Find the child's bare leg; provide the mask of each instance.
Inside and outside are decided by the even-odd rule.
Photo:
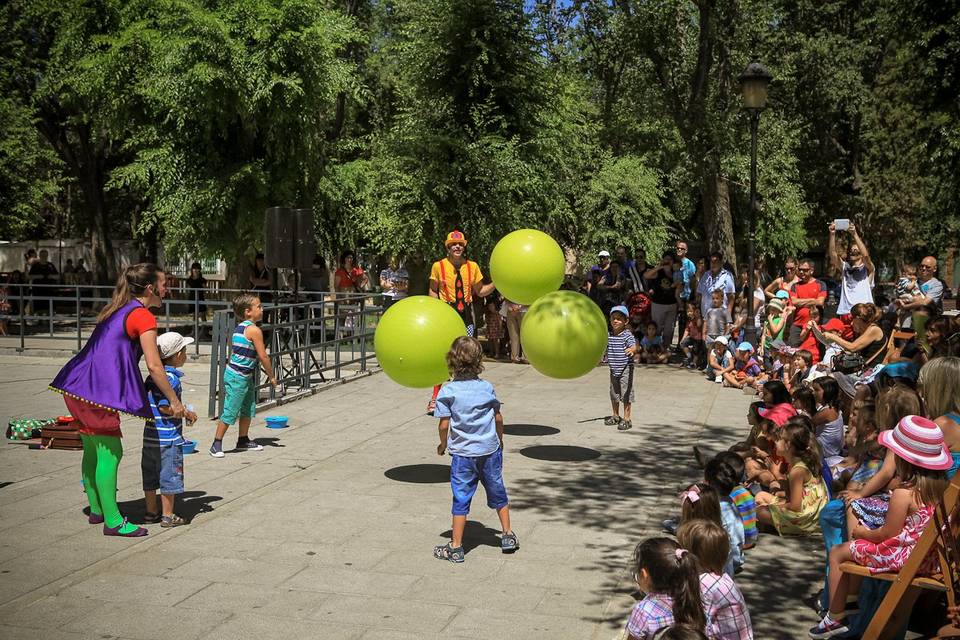
[[[834,546],[830,553],[828,582],[829,586],[829,607],[830,615],[834,620],[842,619],[845,614],[845,605],[847,596],[851,589],[850,575],[843,573],[840,569],[841,563],[851,560],[850,546],[844,542]]]
[[[770,527],[774,527],[773,520],[768,507],[764,505],[758,505],[756,511],[757,519],[759,523],[766,525]]]
[[[729,372],[725,372],[723,375],[723,379],[729,386],[734,387],[739,387],[740,384],[736,377],[733,373]]]
[[[632,406],[631,403],[624,403],[623,407],[624,409],[623,416],[625,421],[631,421],[631,410]]]
[[[852,507],[849,505],[847,505],[845,511],[847,532],[848,538],[852,539],[850,534],[859,523],[858,519],[854,513]]]
[[[168,517],[174,514],[175,501],[176,495],[161,495],[162,515]]]
[[[463,537],[467,516],[465,515],[454,515],[452,518],[452,526],[451,547],[456,548],[462,547],[463,541]]]
[[[612,413],[613,417],[620,418],[620,406],[619,402],[615,401],[611,401]]]
[[[155,490],[148,491],[144,490],[145,506],[145,512],[148,514],[158,514],[157,493]]]
[[[512,533],[509,511],[509,506],[507,505],[497,510],[497,514],[499,518],[501,525],[501,529],[504,534]]]
[[[248,433],[251,423],[251,417],[239,417],[239,432],[238,434],[240,438],[248,437]]]
[[[215,440],[222,440],[225,434],[229,427],[230,426],[223,422],[218,420],[217,425],[215,436]]]

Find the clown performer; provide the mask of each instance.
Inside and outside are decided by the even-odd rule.
[[[103,524],[103,534],[107,536],[139,537],[147,534],[147,530],[127,522],[120,513],[116,500],[118,466],[122,456],[120,413],[148,419],[153,417],[139,366],[141,356],[145,357],[151,379],[168,401],[173,417],[196,420],[196,414],[186,410],[167,380],[157,345],[157,321],[148,308],[159,305],[165,292],[165,274],[154,264],[140,263],[126,268],[118,278],[111,300],[98,315],[97,326],[82,350],[64,366],[50,385],[51,389],[63,394],[68,411],[78,422],[83,446],[82,477],[90,508],[89,524]]]
[[[467,259],[464,254],[467,244],[466,236],[461,231],[453,230],[447,236],[445,242],[447,257],[433,263],[429,278],[429,295],[447,303],[461,316],[469,336],[474,337],[476,333],[476,322],[472,303],[475,297],[483,298],[491,294],[495,288],[494,283],[483,284],[483,275],[477,263]],[[426,411],[432,415],[441,385],[436,385]]]

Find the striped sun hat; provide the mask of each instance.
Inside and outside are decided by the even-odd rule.
[[[880,444],[894,451],[896,455],[917,466],[932,470],[946,470],[952,466],[952,457],[945,443],[942,431],[934,422],[922,416],[908,415],[901,419],[893,430],[882,431],[877,438]]]

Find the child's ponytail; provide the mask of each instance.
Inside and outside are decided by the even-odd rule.
[[[688,550],[681,548],[675,540],[664,537],[646,539],[638,545],[635,551],[636,571],[638,575],[645,571],[648,577],[653,591],[669,595],[673,600],[673,613],[676,624],[687,624],[701,630],[705,630],[706,620],[700,593],[698,561],[696,556]]]
[[[690,625],[702,630],[706,624],[705,615],[700,590],[698,561],[695,555],[689,550],[678,547],[675,552],[676,561],[678,565],[678,573],[675,591],[671,594],[674,601],[673,615],[676,623]]]
[[[99,312],[96,322],[101,322],[135,298],[144,294],[148,286],[156,285],[160,271],[157,265],[150,263],[140,263],[126,267],[119,275],[110,302]]]

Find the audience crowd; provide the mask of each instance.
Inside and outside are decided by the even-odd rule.
[[[787,259],[782,273],[766,283],[759,273],[737,277],[717,252],[699,267],[688,259],[685,242],[650,266],[641,250],[629,261],[626,250],[618,250],[616,260],[602,250],[583,290],[611,316],[610,353],[626,343],[617,328],[628,323],[635,336],[627,353],[634,363],[658,364],[670,360],[701,371],[708,381],[752,395],[740,442],[710,443],[726,450],[711,456],[702,444],[693,450],[704,477],[681,492],[675,514],[662,522],[668,536],[646,539],[634,550],[634,577],[644,597],[635,606],[622,634],[626,638],[689,638],[740,639],[753,637],[750,615],[737,584],[739,572],[765,536],[823,536],[823,588],[818,601],[819,622],[809,629],[810,638],[861,637],[890,584],[840,570],[843,562],[856,562],[871,574],[896,572],[904,566],[960,462],[960,360],[949,349],[960,331],[956,316],[943,314],[944,285],[936,278],[936,258],[926,257],[917,265],[905,265],[890,295],[875,286],[875,270],[866,246],[853,225],[842,231],[831,225],[827,269],[839,281],[835,313],[825,307],[830,291],[809,259]],[[623,425],[618,408],[620,378],[611,374],[615,416],[606,423]],[[960,637],[960,627],[949,625],[927,632],[941,638]],[[748,318],[746,296],[755,297],[755,314]],[[676,303],[667,311],[668,289]]]

